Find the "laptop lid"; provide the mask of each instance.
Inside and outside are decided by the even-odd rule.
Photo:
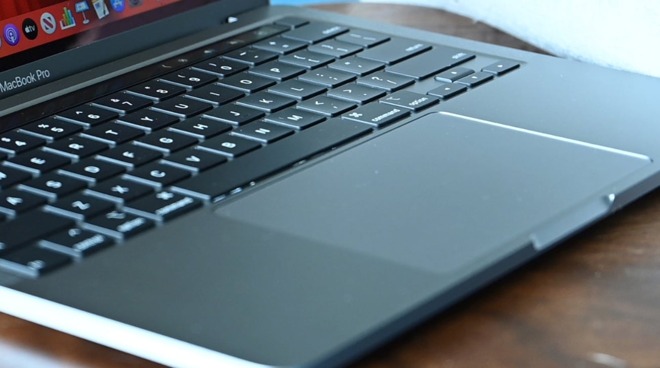
[[[38,88],[113,61],[222,23],[230,16],[268,3],[262,0],[250,0],[238,2],[225,0],[70,0],[11,0],[0,3],[0,114],[0,118],[40,101],[39,97],[54,93],[50,90],[28,93]],[[23,119],[4,119],[0,124],[0,131],[11,129],[34,117],[30,116]],[[71,83],[58,86],[60,94],[70,92]]]

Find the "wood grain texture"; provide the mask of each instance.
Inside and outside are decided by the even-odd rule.
[[[355,363],[354,367],[382,368],[417,367],[423,368],[512,367],[565,367],[588,368],[621,367],[660,367],[660,192],[654,192],[637,203],[567,242],[541,259],[530,264]],[[0,367],[81,368],[136,367],[155,368],[159,365],[0,313]],[[329,10],[525,49],[534,49],[514,38],[481,24],[437,10],[406,6],[363,4],[318,6]]]

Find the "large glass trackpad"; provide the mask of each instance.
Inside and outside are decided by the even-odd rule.
[[[438,273],[463,271],[494,254],[517,237],[531,236],[550,221],[570,228],[571,221],[561,221],[561,217],[588,201],[607,196],[607,187],[651,162],[643,156],[473,119],[441,113],[428,115],[285,178],[217,209],[216,214],[279,232],[286,233]],[[601,206],[593,206],[575,220],[589,222],[589,216],[600,217],[609,210],[603,201]],[[562,236],[563,228],[553,230]]]

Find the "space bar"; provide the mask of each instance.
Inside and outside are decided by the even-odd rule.
[[[211,201],[238,188],[288,167],[302,160],[356,138],[372,130],[368,125],[339,119],[332,119],[326,122],[311,127],[283,140],[205,172],[199,175],[175,184],[171,190],[187,195],[193,196],[207,201]]]

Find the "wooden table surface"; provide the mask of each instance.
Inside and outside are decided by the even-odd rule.
[[[559,248],[507,277],[355,363],[354,367],[574,367],[578,368],[615,367],[660,367],[660,192],[656,191],[635,204],[568,241]],[[134,367],[155,368],[159,365],[0,313],[0,367],[79,368]],[[482,24],[475,24],[469,20],[439,11],[407,6],[360,4],[318,6],[323,9],[401,24],[519,48],[534,49],[522,42]]]

